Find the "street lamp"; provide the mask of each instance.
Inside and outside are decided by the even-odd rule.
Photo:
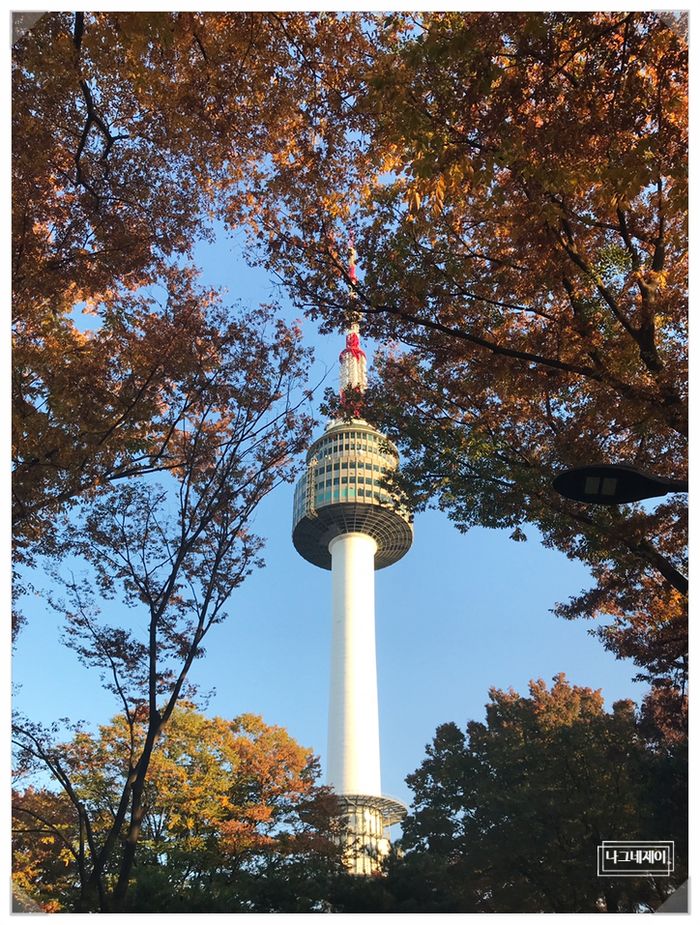
[[[600,505],[617,505],[665,495],[672,492],[688,492],[688,481],[671,479],[648,474],[631,466],[622,464],[600,464],[579,467],[562,472],[554,478],[552,485],[557,492],[565,497],[576,501]]]

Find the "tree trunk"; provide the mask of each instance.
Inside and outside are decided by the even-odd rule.
[[[131,815],[128,832],[124,844],[118,880],[113,892],[113,898],[114,911],[121,910],[127,895],[129,879],[133,865],[145,809],[143,805],[143,795],[146,774],[150,763],[153,747],[162,727],[159,716],[157,725],[151,725],[144,744],[144,748],[136,768],[136,775],[131,787]]]
[[[101,879],[101,872],[95,867],[87,882],[81,887],[80,896],[77,905],[76,911],[81,913],[100,912],[108,912],[107,903]]]

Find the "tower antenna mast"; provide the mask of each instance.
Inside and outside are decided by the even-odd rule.
[[[366,356],[360,345],[359,312],[351,309],[348,313],[345,335],[346,339],[345,347],[339,356],[340,368],[340,385],[341,407],[347,416],[360,418],[361,414],[362,396],[367,387]],[[351,287],[350,296],[354,303],[357,297],[356,253],[353,236],[350,235],[348,271]]]

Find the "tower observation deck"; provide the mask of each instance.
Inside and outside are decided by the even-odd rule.
[[[329,422],[323,435],[314,442],[307,453],[306,469],[295,488],[292,537],[294,546],[305,560],[332,573],[332,610],[333,614],[327,781],[341,798],[346,818],[345,851],[348,869],[357,874],[373,874],[389,846],[388,827],[404,818],[407,810],[398,800],[381,795],[374,613],[374,571],[394,564],[408,552],[414,536],[409,513],[387,487],[385,479],[399,468],[398,449],[375,428],[358,418]],[[360,347],[358,325],[351,322],[340,358],[341,397],[348,388],[363,392],[366,386],[365,356]],[[355,283],[354,262],[351,258],[351,281]]]
[[[306,469],[295,488],[293,542],[300,555],[312,564],[331,570],[332,561],[329,545],[334,536],[349,533],[361,533],[372,537],[378,545],[373,568],[382,569],[398,561],[410,549],[413,533],[408,514],[397,508],[394,500],[383,486],[384,479],[398,468],[398,453],[394,445],[377,430],[362,420],[348,422],[333,422],[328,425],[325,433],[313,443],[307,454]]]

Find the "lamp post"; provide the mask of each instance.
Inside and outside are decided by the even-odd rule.
[[[561,472],[552,482],[553,488],[564,497],[580,502],[598,505],[610,506],[633,502],[677,492],[688,493],[688,480],[670,479],[649,474],[628,465],[620,464],[600,464],[579,467]],[[653,548],[649,542],[643,542],[638,548],[680,594],[688,595],[688,579]]]
[[[563,471],[553,479],[552,485],[559,494],[572,500],[592,504],[609,506],[633,502],[655,497],[660,497],[673,492],[688,492],[688,480],[670,479],[649,474],[629,465],[619,464],[599,464],[579,467]]]

